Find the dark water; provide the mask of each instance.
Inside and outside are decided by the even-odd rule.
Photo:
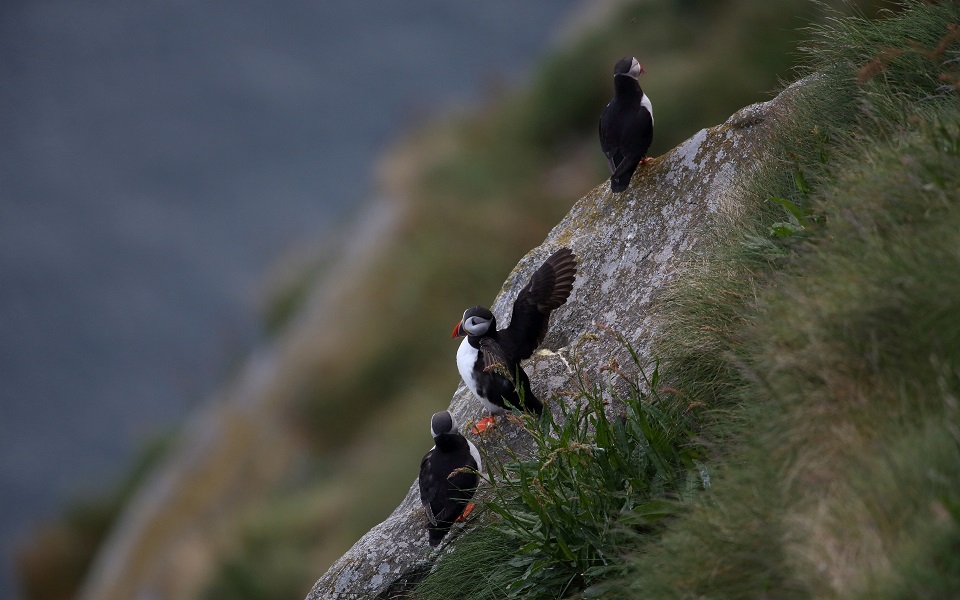
[[[13,544],[75,494],[93,491],[114,480],[146,437],[172,426],[222,379],[228,365],[254,343],[257,333],[254,301],[268,269],[291,247],[313,244],[324,230],[349,217],[369,193],[374,164],[382,147],[415,119],[423,120],[442,107],[473,100],[492,78],[515,81],[527,71],[578,2],[571,0],[468,2],[421,0],[361,2],[246,2],[166,0],[32,1],[5,0],[0,6],[0,542],[4,564],[0,576],[0,598],[14,594],[9,564]]]

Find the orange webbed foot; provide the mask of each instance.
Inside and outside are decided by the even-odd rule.
[[[489,429],[494,427],[496,423],[494,416],[490,414],[490,416],[480,420],[473,426],[471,430],[474,435],[479,435],[483,433]]]
[[[454,522],[464,522],[468,517],[474,508],[476,504],[471,502],[465,507],[462,513]]]

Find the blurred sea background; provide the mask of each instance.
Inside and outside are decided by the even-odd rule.
[[[573,0],[468,3],[431,0],[352,2],[176,2],[99,0],[91,2],[10,0],[0,5],[0,548],[0,598],[15,598],[11,562],[15,544],[73,500],[113,484],[145,441],[165,434],[216,387],[263,335],[260,314],[264,284],[283,261],[313,255],[337,227],[356,216],[372,192],[375,168],[385,147],[412,126],[452,108],[475,104],[488,87],[520,81],[580,3]]]

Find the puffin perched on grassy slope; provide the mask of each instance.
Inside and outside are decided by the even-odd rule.
[[[423,458],[420,465],[419,484],[422,506],[429,522],[427,526],[430,546],[438,545],[454,523],[472,508],[470,502],[479,483],[478,471],[482,468],[481,458],[475,446],[458,432],[456,423],[449,411],[440,411],[431,417],[431,432],[436,444]]]
[[[646,71],[636,58],[623,57],[616,64],[614,70],[614,98],[607,104],[602,113],[599,124],[599,134],[602,150],[607,159],[611,173],[610,182],[610,190],[616,193],[626,190],[633,174],[639,164],[647,161],[646,154],[652,142],[654,121],[652,105],[649,98],[643,93],[638,78]]]
[[[551,312],[565,303],[572,289],[576,274],[576,257],[570,249],[562,248],[550,256],[537,270],[515,300],[509,327],[498,331],[493,313],[485,307],[477,306],[467,309],[453,331],[452,338],[466,336],[457,352],[457,365],[462,378],[467,386],[478,398],[491,415],[478,423],[473,431],[482,432],[494,422],[494,416],[510,408],[519,408],[540,415],[544,407],[531,390],[529,380],[519,362],[530,357],[546,336]]]

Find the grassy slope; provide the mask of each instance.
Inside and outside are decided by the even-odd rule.
[[[776,597],[940,597],[960,591],[955,548],[960,541],[960,464],[957,405],[960,361],[958,221],[960,212],[960,107],[954,86],[960,45],[948,25],[960,25],[960,9],[954,2],[938,7],[914,6],[908,14],[878,25],[840,21],[818,34],[813,67],[825,73],[801,101],[777,162],[754,183],[754,209],[744,218],[748,231],[763,232],[771,215],[759,205],[766,197],[783,194],[785,175],[798,168],[811,183],[808,194],[793,185],[792,198],[809,212],[810,232],[780,249],[783,255],[765,264],[742,252],[756,241],[740,235],[720,253],[739,256],[740,273],[763,273],[760,277],[740,277],[738,282],[756,302],[720,303],[716,311],[734,315],[731,326],[712,340],[718,379],[693,381],[733,414],[739,430],[723,471],[723,482],[664,543],[638,560],[635,590],[654,589],[669,597],[703,593],[721,597],[762,590]],[[686,305],[674,315],[691,325],[671,347],[673,353],[699,352],[693,325],[710,323],[713,313]],[[708,294],[720,281],[690,282]],[[915,48],[934,50],[943,44],[944,54],[926,55]]]
[[[944,2],[940,7],[916,4],[901,16],[878,24],[842,19],[816,33],[810,69],[822,74],[801,93],[793,119],[784,124],[780,146],[748,188],[740,221],[724,225],[713,253],[700,258],[699,273],[679,283],[663,313],[669,333],[660,345],[667,380],[689,403],[705,405],[700,441],[713,452],[711,486],[662,532],[640,532],[620,546],[625,575],[589,590],[600,596],[649,598],[724,597],[955,597],[960,591],[960,264],[960,107],[958,96],[960,36],[947,25],[960,26],[960,5]],[[419,588],[418,598],[442,597],[471,576],[495,589],[456,589],[458,597],[557,597],[555,588],[510,586],[509,579],[523,576],[521,542],[488,530],[445,559],[436,575]],[[799,209],[790,227],[776,225],[790,220],[772,197],[787,198]]]

